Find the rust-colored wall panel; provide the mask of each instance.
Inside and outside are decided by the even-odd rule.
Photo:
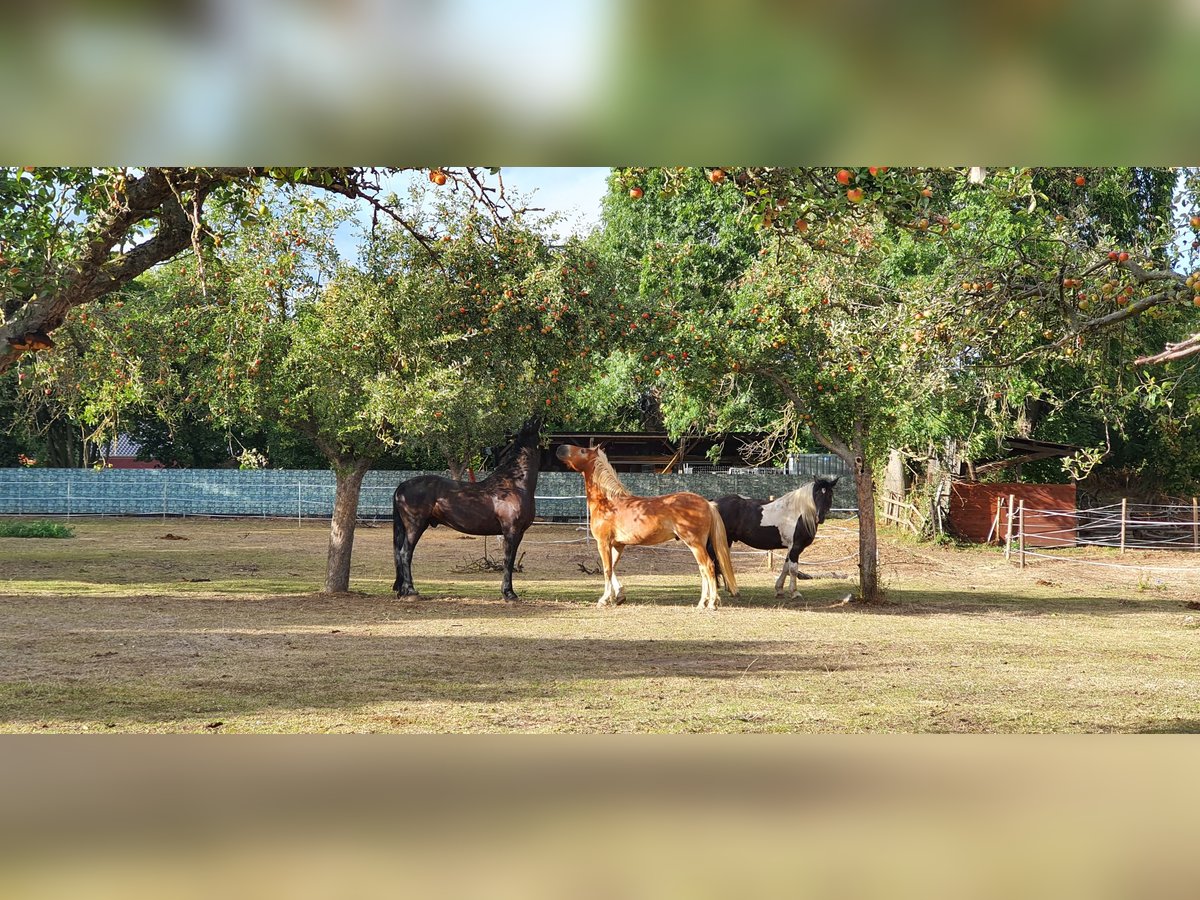
[[[977,542],[985,542],[995,518],[998,497],[1006,504],[1010,494],[1014,496],[1014,510],[1024,499],[1025,509],[1025,542],[1029,547],[1073,546],[1076,542],[1076,489],[1074,484],[991,484],[962,482],[952,485],[949,512],[950,529],[962,539]],[[1001,540],[1005,532],[1007,511],[1001,513],[999,531]]]

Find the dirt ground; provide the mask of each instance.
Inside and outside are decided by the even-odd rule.
[[[594,607],[602,586],[594,547],[577,527],[536,525],[527,534],[515,583],[522,603],[499,600],[499,573],[483,570],[485,539],[429,530],[415,553],[415,578],[422,600],[394,599],[389,526],[360,527],[356,538],[351,595],[314,594],[323,577],[327,524],[241,519],[74,519],[75,539],[0,539],[0,731],[571,731],[1200,731],[1200,556],[1182,553],[1069,551],[1019,569],[994,548],[943,548],[886,535],[881,552],[891,603],[874,608],[846,602],[856,571],[854,522],[830,521],[801,561],[815,579],[801,583],[802,599],[776,600],[765,553],[734,549],[742,596],[713,613],[695,610],[700,580],[690,554],[679,544],[629,549],[619,567],[630,602],[612,610]]]

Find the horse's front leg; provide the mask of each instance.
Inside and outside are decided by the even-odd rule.
[[[778,599],[784,597],[784,585],[788,575],[790,567],[790,560],[785,557],[782,564],[780,572],[775,584],[775,597]]]
[[[611,586],[611,598],[614,603],[619,605],[626,601],[624,587],[620,582],[616,574],[616,567],[622,554],[624,546],[614,544],[611,549],[611,559],[612,557],[610,582]]]
[[[614,563],[613,558],[613,548],[610,540],[606,537],[597,537],[598,549],[604,576],[604,590],[597,603],[601,607],[608,606],[615,597],[613,586],[614,579],[613,572]]]
[[[504,533],[505,556],[504,571],[502,582],[502,595],[505,600],[511,602],[516,602],[520,599],[513,588],[512,581],[518,548],[523,536],[523,532]]]
[[[790,598],[794,600],[801,597],[797,587],[797,579],[799,574],[798,565],[798,550],[795,558],[789,556],[785,563],[785,570],[790,576]]]

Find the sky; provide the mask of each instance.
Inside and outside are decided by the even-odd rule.
[[[532,193],[531,205],[545,208],[549,212],[558,212],[564,216],[563,227],[568,233],[584,233],[599,224],[601,199],[606,189],[606,179],[611,169],[602,167],[513,167],[500,170],[507,186],[515,188],[523,193]]]
[[[530,207],[544,209],[546,214],[558,214],[562,217],[554,230],[562,236],[585,233],[599,224],[602,198],[606,190],[606,182],[610,169],[606,167],[502,167],[501,172],[507,192],[518,192]],[[359,224],[348,223],[339,228],[335,241],[343,259],[356,259],[361,228]],[[406,173],[398,176],[392,188],[401,195],[406,178],[425,176],[423,172],[417,175]],[[363,209],[362,224],[368,223],[371,216]]]

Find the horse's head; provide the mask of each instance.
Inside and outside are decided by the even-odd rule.
[[[571,444],[561,444],[556,451],[556,457],[568,468],[577,472],[583,472],[591,468],[598,452],[598,448],[586,448]]]
[[[530,447],[536,446],[540,438],[540,433],[542,426],[542,418],[540,414],[534,414],[527,419],[521,426],[517,433],[515,440],[519,446]]]
[[[824,522],[833,502],[834,488],[839,480],[840,476],[820,475],[814,481],[812,487],[814,504],[817,514],[817,523],[820,524]]]

